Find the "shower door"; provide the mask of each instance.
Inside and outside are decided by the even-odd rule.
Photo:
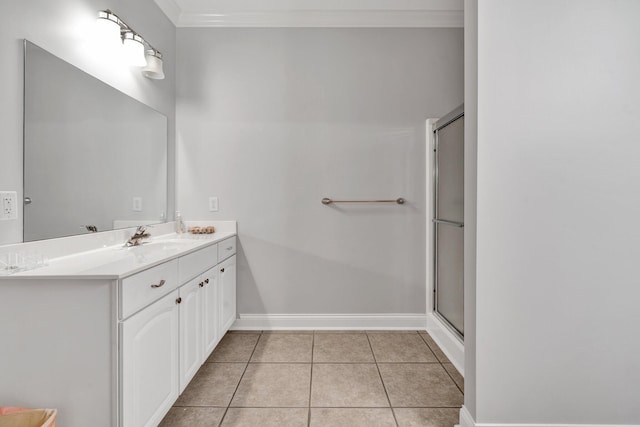
[[[433,219],[434,235],[434,300],[435,312],[462,338],[464,334],[463,301],[464,243],[464,110],[463,105],[438,121],[435,127],[435,168],[434,209],[435,215]]]

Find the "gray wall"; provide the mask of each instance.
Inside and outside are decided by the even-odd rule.
[[[111,0],[107,2],[100,0],[31,0],[29,1],[0,1],[0,14],[4,19],[0,31],[0,56],[4,64],[0,70],[0,127],[2,134],[0,152],[3,163],[0,169],[0,190],[18,191],[18,198],[22,200],[22,181],[23,47],[22,39],[26,38],[59,57],[168,116],[170,167],[175,147],[175,28],[152,0]],[[159,81],[147,79],[140,74],[139,69],[129,68],[106,59],[91,44],[98,9],[111,9],[147,39],[165,55],[165,80]],[[18,220],[0,221],[0,244],[22,242],[22,206],[20,206]],[[174,168],[169,168],[169,182],[174,181]],[[174,200],[174,187],[171,183],[169,201]],[[169,212],[174,210],[170,201]]]
[[[639,187],[640,84],[640,38],[637,33],[640,2],[633,0],[564,0],[495,0],[478,2],[477,268],[476,273],[476,422],[482,425],[639,425],[640,369],[638,251],[640,207]]]
[[[463,33],[461,29],[178,29],[177,148],[178,207],[188,219],[238,219],[239,241],[238,313],[425,313],[425,119],[440,116],[463,102]],[[336,198],[407,198],[407,205],[324,206],[319,201],[326,196]],[[220,197],[220,212],[208,212],[208,196]]]
[[[477,192],[477,112],[478,90],[477,80],[478,58],[478,26],[477,11],[478,5],[477,0],[465,0],[464,6],[465,22],[465,129],[465,164],[464,237],[464,318],[465,322],[464,351],[464,375],[465,379],[464,390],[464,406],[474,418],[476,413],[476,268]]]

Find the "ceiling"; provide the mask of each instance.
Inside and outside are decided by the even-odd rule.
[[[162,10],[177,27],[406,27],[410,28],[439,27],[463,27],[463,0],[154,0]]]

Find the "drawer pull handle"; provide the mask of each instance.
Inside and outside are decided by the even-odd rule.
[[[179,304],[182,302],[182,298],[180,297],[179,296],[176,300],[176,303]]]
[[[227,247],[226,250],[229,251],[233,249],[233,246],[229,246],[231,247]]]
[[[223,268],[222,267],[220,271],[223,273],[224,273],[225,269]]]
[[[153,284],[152,283],[151,288],[159,288],[163,286],[166,282],[164,279],[162,280],[157,284]]]
[[[208,278],[204,280],[204,283],[207,284],[209,283],[209,279]]]
[[[200,288],[203,288],[204,287],[204,283],[202,282],[200,282],[199,285]]]

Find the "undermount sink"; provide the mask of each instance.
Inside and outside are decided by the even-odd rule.
[[[127,246],[117,247],[116,250],[128,251],[136,253],[147,253],[159,251],[178,251],[186,249],[194,245],[194,240],[176,239],[171,239],[161,240],[157,240],[145,241],[136,246]]]

